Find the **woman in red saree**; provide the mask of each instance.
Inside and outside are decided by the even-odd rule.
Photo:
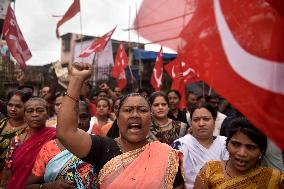
[[[147,136],[151,122],[151,117],[150,104],[146,98],[136,93],[128,95],[121,99],[118,111],[117,123],[120,131],[120,136],[115,139],[93,135],[89,135],[85,132],[79,129],[76,121],[79,95],[79,92],[84,82],[91,74],[91,69],[90,65],[81,63],[74,63],[71,68],[69,85],[67,89],[67,94],[64,98],[58,117],[57,136],[61,143],[72,153],[83,160],[95,166],[99,172],[99,183],[101,189],[108,188],[121,188],[125,189],[132,188],[149,188],[154,189],[171,188],[182,189],[184,181],[182,175],[179,152],[173,149],[169,146],[158,141],[148,143]]]
[[[24,136],[15,137],[11,142],[11,145],[8,151],[7,156],[6,168],[11,172],[11,176],[8,182],[7,189],[20,189],[24,188],[27,179],[30,174],[38,153],[43,145],[50,140],[55,138],[56,132],[55,128],[48,128],[44,126],[48,117],[47,104],[44,99],[35,97],[28,100],[25,104],[25,108],[24,112],[26,121],[28,125],[28,132],[25,132]]]

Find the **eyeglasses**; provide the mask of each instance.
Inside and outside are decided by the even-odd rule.
[[[210,121],[210,120],[214,118],[210,116],[201,116],[199,117],[192,117],[192,121],[195,122],[200,122],[198,121],[202,120],[206,122]]]
[[[136,109],[137,114],[141,115],[144,114],[149,113],[150,111],[150,109],[145,106],[123,106],[121,109],[122,112],[130,114],[133,114],[135,111]]]

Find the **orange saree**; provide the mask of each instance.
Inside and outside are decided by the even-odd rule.
[[[168,189],[173,187],[174,180],[178,170],[180,156],[179,152],[173,149],[169,146],[156,141],[151,143],[150,143],[139,149],[124,153],[115,157],[106,163],[100,172],[98,178],[101,189],[106,189],[125,188],[123,189],[132,188],[144,188],[159,189],[164,188]]]

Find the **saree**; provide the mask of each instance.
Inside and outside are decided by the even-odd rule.
[[[73,186],[77,189],[94,189],[99,188],[95,186],[96,174],[94,167],[84,162],[75,156],[70,152],[68,150],[64,150],[51,159],[46,166],[44,177],[44,181],[47,182],[51,182],[59,179],[63,179],[71,181],[73,181]]]
[[[180,156],[179,152],[173,149],[169,146],[165,144],[160,143],[159,141],[155,141],[148,144],[138,149],[124,153],[113,158],[104,165],[99,174],[98,178],[98,182],[101,189],[115,189],[119,188],[128,189],[136,188],[137,189],[141,188],[161,189],[163,188],[168,189],[173,188],[174,180],[178,170]]]
[[[109,122],[104,125],[100,127],[95,123],[92,128],[92,130],[91,134],[94,134],[100,136],[106,136],[108,132],[112,126],[113,122]]]
[[[9,146],[11,140],[14,136],[18,135],[18,136],[22,134],[25,130],[25,128],[23,128],[21,129],[13,131],[14,130],[10,131],[0,134],[0,173],[1,173],[5,165],[5,161],[7,150]],[[4,118],[0,120],[0,133],[2,132],[8,121],[8,118]]]
[[[191,189],[192,189],[195,181],[196,176],[201,168],[202,168],[207,161],[212,160],[228,160],[229,156],[229,155],[226,148],[226,137],[220,136],[216,137],[212,144],[211,145],[208,149],[203,146],[198,142],[196,138],[189,134],[187,134],[187,135],[175,141],[172,145],[174,148],[180,150],[183,154],[183,159],[185,175],[185,184],[186,188]]]
[[[278,189],[284,178],[281,172],[275,169],[267,167],[257,167],[252,170],[248,173],[241,176],[234,177],[226,180],[224,173],[221,161],[209,161],[201,170],[198,176],[209,188],[216,189],[233,189],[231,188],[240,189],[251,189],[255,188],[260,189]]]
[[[15,150],[13,154],[12,175],[9,180],[8,185],[6,189],[20,189],[24,188],[25,182],[26,184],[27,179],[31,172],[36,159],[36,157],[43,145],[50,140],[54,139],[56,135],[56,131],[55,128],[44,128],[39,131],[35,133],[29,138],[25,141],[17,148]]]

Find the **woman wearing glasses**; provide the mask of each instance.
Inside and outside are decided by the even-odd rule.
[[[76,120],[78,104],[79,92],[83,82],[91,75],[91,69],[90,65],[81,63],[74,63],[71,68],[69,85],[60,110],[58,118],[57,136],[62,144],[72,153],[83,160],[95,166],[99,172],[98,181],[100,189],[109,188],[150,188],[154,189],[167,188],[183,188],[183,179],[179,162],[179,152],[173,149],[169,146],[161,143],[157,141],[149,143],[146,138],[151,124],[151,117],[150,104],[146,98],[137,93],[128,95],[121,99],[118,110],[117,123],[119,128],[120,136],[115,139],[95,135],[91,136],[78,128],[78,124]]]

